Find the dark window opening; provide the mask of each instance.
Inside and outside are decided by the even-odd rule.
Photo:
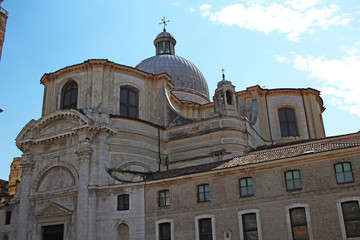
[[[60,225],[56,225],[44,226],[43,229],[43,240],[63,240],[64,229],[64,225],[62,224],[58,224]]]
[[[251,177],[247,177],[249,178],[244,178],[239,180],[240,186],[240,195],[241,197],[252,196],[254,195],[253,185],[253,181]]]
[[[120,89],[120,115],[125,117],[136,118],[138,117],[138,92],[126,87]]]
[[[121,194],[123,195],[118,195],[118,204],[117,209],[118,211],[129,210],[129,194]]]
[[[171,240],[171,224],[167,222],[168,223],[163,223],[159,224],[159,240]]]
[[[5,221],[5,225],[7,225],[11,224],[11,213],[12,215],[11,211],[6,211]]]
[[[337,183],[344,183],[353,182],[353,174],[352,170],[351,165],[350,163],[339,163],[334,166],[335,168],[336,177]]]
[[[258,233],[257,224],[256,213],[250,213],[242,215],[243,232],[244,240],[258,240]]]
[[[226,96],[227,104],[232,105],[232,95],[230,91],[226,91]]]
[[[76,109],[77,107],[78,90],[78,86],[76,82],[74,81],[70,81],[64,86],[62,92],[62,96],[61,109]]]
[[[157,45],[158,49],[157,47],[158,53],[159,54],[163,54],[164,53],[163,42],[159,42]]]
[[[203,219],[199,219],[198,223],[199,225],[199,239],[202,240],[212,240],[212,227],[211,218],[205,218]]]
[[[286,190],[290,191],[293,190],[297,190],[302,189],[301,181],[300,172],[299,170],[293,170],[285,173],[286,185]]]
[[[164,190],[159,192],[159,207],[171,206],[170,205],[170,194],[169,190]]]
[[[166,53],[170,54],[171,52],[170,46],[170,42],[169,41],[165,41],[165,53]]]
[[[341,203],[343,215],[345,227],[347,238],[354,237],[360,237],[360,216],[359,201],[351,201],[347,202]]]
[[[295,112],[294,109],[290,108],[282,108],[278,110],[279,119],[280,123],[281,135],[283,137],[294,136],[298,136],[298,132],[296,124]]]
[[[290,209],[290,215],[291,225],[293,240],[308,240],[309,238],[307,222],[306,217],[305,208],[301,207],[300,208],[296,208]]]
[[[206,185],[199,185],[198,188],[198,202],[205,202],[210,201],[210,185],[208,184],[204,184]]]

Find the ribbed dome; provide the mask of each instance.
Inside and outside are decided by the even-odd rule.
[[[207,84],[205,79],[202,74],[196,66],[189,61],[179,56],[173,55],[157,55],[144,60],[135,67],[140,70],[154,74],[158,74],[166,72],[171,78],[176,90],[181,90],[193,92],[198,94],[209,99],[209,93]]]
[[[174,85],[174,94],[182,101],[199,103],[200,104],[204,104],[209,102],[209,92],[206,80],[197,67],[189,61],[181,57],[174,54],[175,50],[174,48],[176,41],[170,33],[166,32],[161,32],[154,41],[154,44],[156,48],[156,56],[148,58],[140,62],[136,67],[138,69],[149,73],[156,74],[167,73],[172,78],[172,82]]]

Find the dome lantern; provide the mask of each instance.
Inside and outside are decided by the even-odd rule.
[[[205,104],[210,102],[209,97],[209,92],[206,80],[198,68],[189,61],[179,56],[175,56],[175,47],[176,41],[172,35],[165,30],[166,22],[164,17],[161,24],[165,24],[162,32],[158,34],[154,41],[154,43],[156,50],[156,55],[146,59],[137,64],[136,68],[145,72],[155,74],[166,73],[171,77],[171,81],[174,85],[173,93],[181,102],[189,102],[201,104]]]

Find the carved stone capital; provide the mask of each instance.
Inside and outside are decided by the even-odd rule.
[[[32,172],[34,165],[34,163],[32,162],[21,162],[20,165],[22,169],[22,174],[25,175],[30,175]]]
[[[84,145],[86,146],[80,146],[78,150],[76,151],[76,155],[77,154],[80,161],[81,162],[89,162],[90,160],[91,154],[93,150],[92,149],[89,145]]]

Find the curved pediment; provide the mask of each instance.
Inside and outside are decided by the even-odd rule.
[[[37,187],[37,193],[53,192],[62,191],[70,189],[76,184],[75,179],[70,170],[64,167],[60,166],[56,166],[51,168],[44,173],[41,177],[41,178]]]
[[[75,110],[69,109],[67,110],[62,110],[54,112],[43,117],[36,121],[32,120],[25,126],[16,139],[17,144],[20,145],[27,142],[32,142],[37,143],[45,140],[49,140],[63,137],[71,135],[75,133],[75,129],[88,125],[92,122],[86,116]]]

